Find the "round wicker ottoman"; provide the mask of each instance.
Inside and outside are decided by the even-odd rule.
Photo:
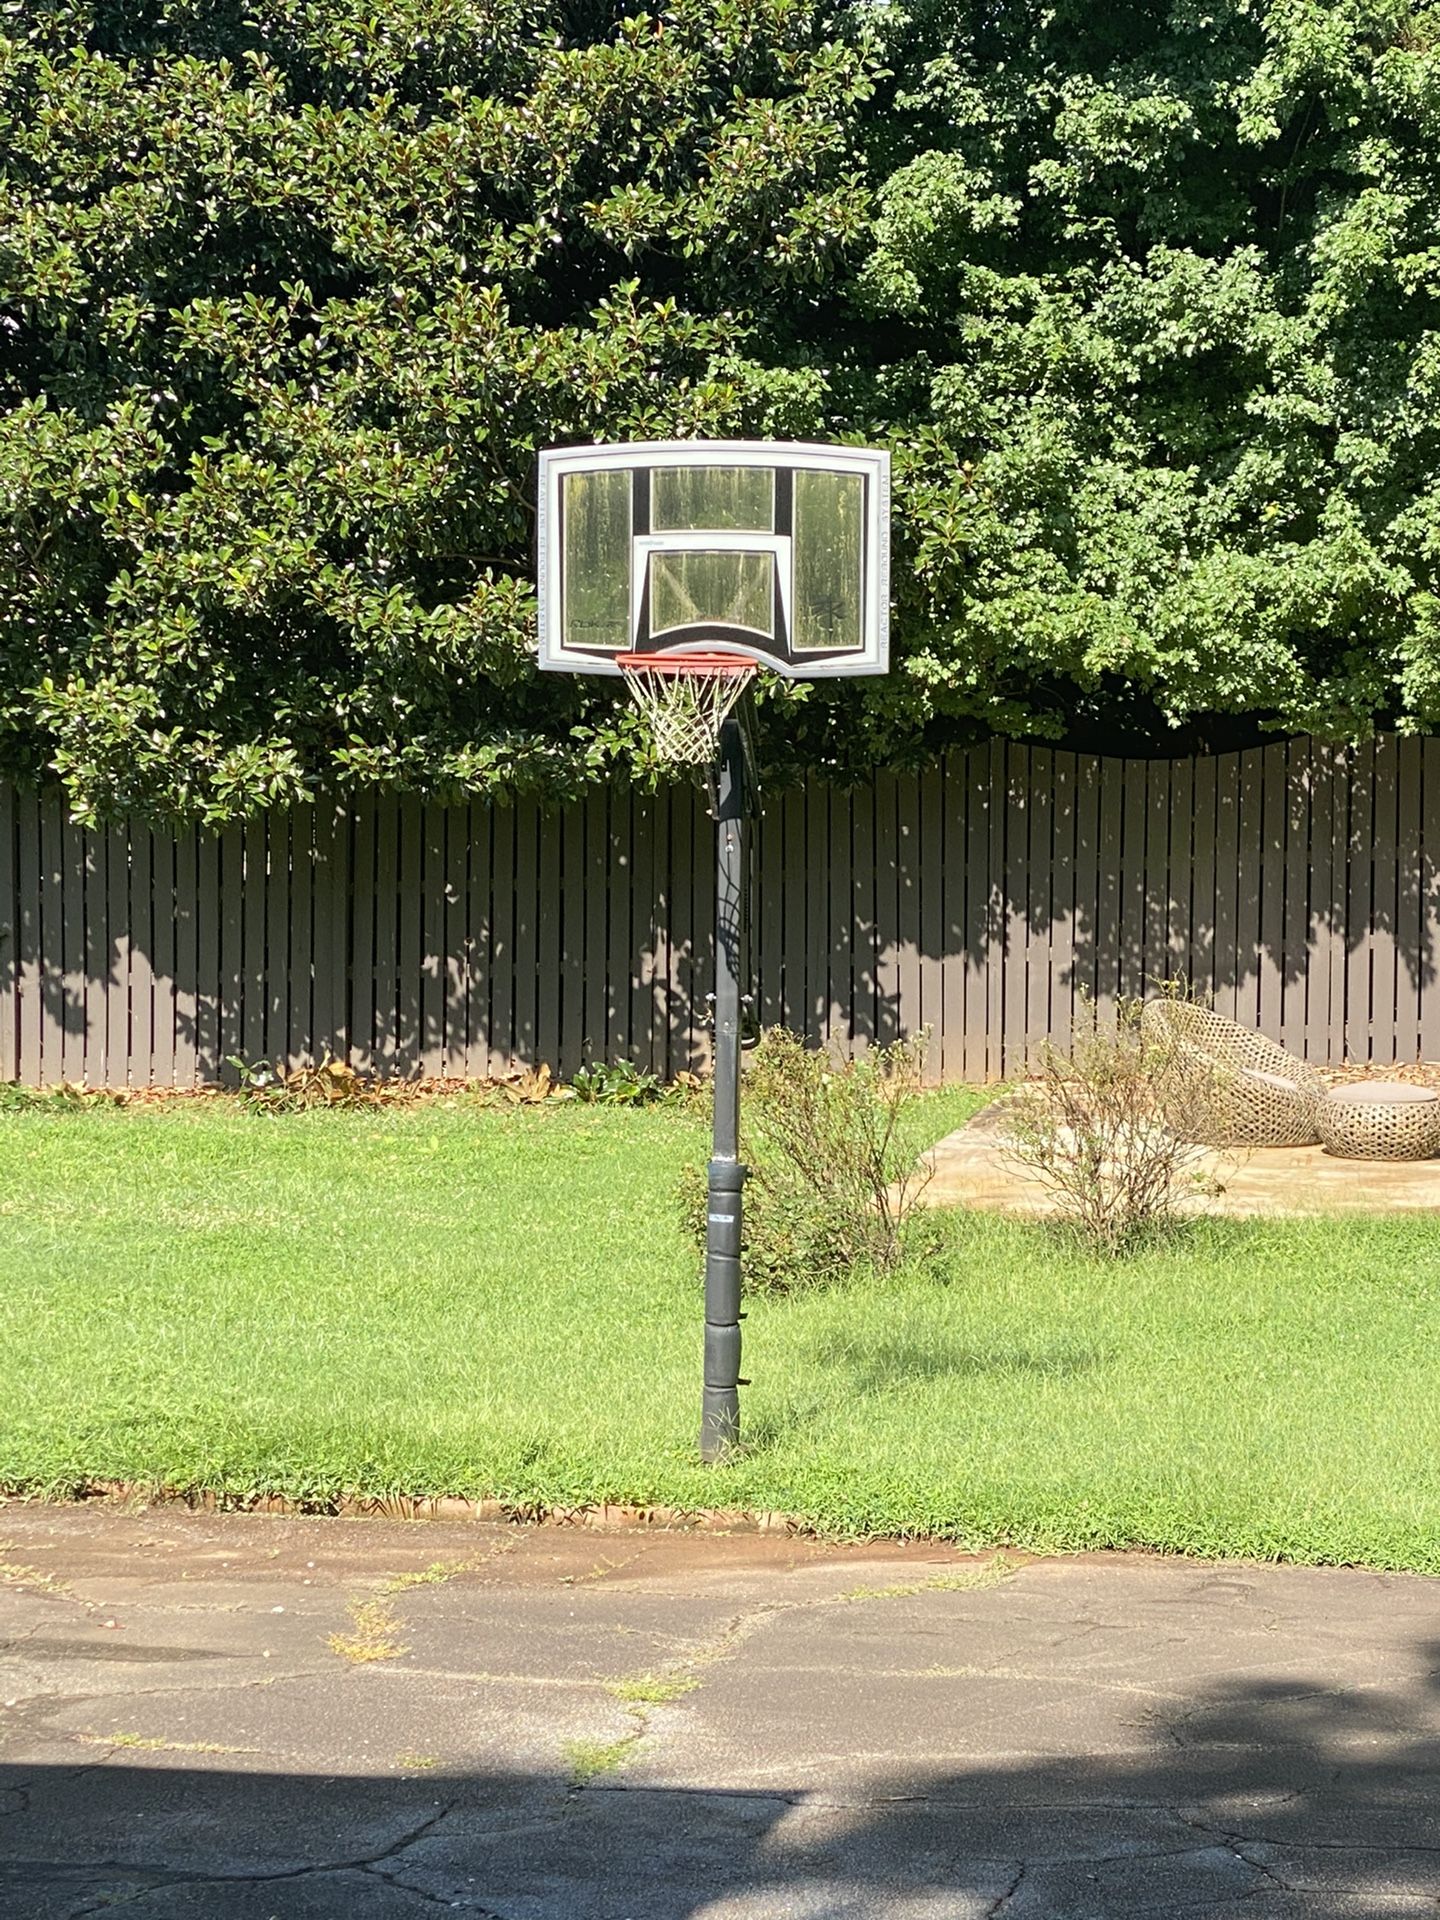
[[[1374,1160],[1414,1160],[1428,1158],[1440,1151],[1440,1097],[1433,1091],[1401,1082],[1358,1082],[1332,1089],[1319,1101],[1316,1125],[1326,1151],[1340,1157]]]

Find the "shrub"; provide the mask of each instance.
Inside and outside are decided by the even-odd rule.
[[[922,1035],[873,1049],[862,1058],[837,1064],[786,1029],[766,1029],[750,1059],[745,1078],[745,1156],[752,1170],[745,1197],[743,1246],[748,1284],[778,1291],[841,1280],[855,1267],[887,1269],[897,1264],[908,1246],[910,1213],[930,1174],[916,1158],[902,1122],[920,1091],[924,1040]],[[701,1245],[705,1239],[705,1177],[701,1169],[687,1168],[680,1194],[684,1223]]]
[[[658,1076],[651,1071],[641,1069],[627,1059],[612,1064],[598,1063],[585,1068],[575,1074],[572,1084],[577,1097],[584,1103],[647,1105],[661,1100],[667,1092]]]
[[[1034,1079],[1018,1092],[1001,1130],[1007,1153],[1050,1191],[1063,1218],[1093,1250],[1113,1255],[1176,1223],[1179,1198],[1200,1186],[1194,1168],[1215,1090],[1193,1055],[1170,1032],[1142,1026],[1140,1000],[1119,1001],[1112,1025],[1101,1025],[1092,1007],[1068,1054],[1046,1044]]]

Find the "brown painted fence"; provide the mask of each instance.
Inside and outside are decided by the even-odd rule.
[[[1102,759],[998,743],[954,755],[918,777],[887,775],[852,791],[820,786],[770,796],[758,831],[753,939],[760,1018],[854,1048],[927,1026],[934,1077],[983,1080],[1014,1070],[1042,1035],[1065,1044],[1082,990],[1104,1005],[1168,976],[1187,975],[1219,1005],[1314,1060],[1440,1058],[1440,740],[1385,740],[1348,752],[1300,739],[1242,753],[1175,761]],[[0,1081],[187,1085],[226,1076],[226,1060],[342,1058],[386,1073],[484,1076],[543,1059],[567,1077],[586,1061],[627,1057],[668,1075],[704,1065],[712,937],[713,830],[697,795],[601,791],[567,812],[379,801],[299,809],[219,834],[171,836],[124,824],[94,835],[67,822],[59,798],[0,790]]]

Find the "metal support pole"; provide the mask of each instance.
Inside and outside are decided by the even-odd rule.
[[[722,728],[714,789],[717,851],[714,1110],[712,1155],[708,1168],[705,1300],[704,1383],[700,1452],[707,1465],[722,1460],[738,1441],[741,1338],[741,1240],[745,1170],[739,1159],[742,973],[745,963],[746,799],[743,743],[739,723],[731,718]]]

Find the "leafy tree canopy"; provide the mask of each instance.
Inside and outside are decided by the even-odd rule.
[[[739,435],[884,440],[896,449],[896,670],[888,680],[772,698],[771,751],[817,765],[915,758],[968,728],[1055,735],[1139,702],[1161,722],[1232,713],[1331,732],[1440,720],[1440,502],[1435,485],[1440,394],[1440,12],[1376,0],[1146,0],[1122,6],[819,5],[813,0],[681,0],[647,13],[588,0],[21,0],[0,10],[0,499],[0,763],[23,774],[58,767],[84,815],[131,806],[220,818],[332,784],[403,784],[434,792],[566,791],[613,768],[644,768],[627,710],[603,687],[532,670],[534,451],[577,439]]]
[[[330,782],[406,784],[434,791],[563,790],[629,756],[630,719],[608,690],[533,672],[534,452],[553,441],[807,432],[818,425],[821,378],[802,365],[836,258],[859,247],[867,220],[858,119],[877,65],[861,34],[837,39],[808,0],[680,0],[651,16],[570,0],[67,0],[0,10],[0,193],[0,374],[9,408],[0,436],[7,574],[0,646],[0,748],[11,767],[59,766],[82,813],[134,806],[220,818]]]
[[[924,0],[891,46],[906,83],[882,149],[889,164],[855,297],[892,343],[875,370],[875,411],[903,441],[901,598],[907,650],[902,711],[972,716],[1001,731],[1058,732],[1086,708],[1102,714],[1136,688],[1172,723],[1200,713],[1262,713],[1283,726],[1345,735],[1383,719],[1421,728],[1440,720],[1440,500],[1436,491],[1440,420],[1440,12],[1381,0],[1157,0],[1120,6],[985,7]]]

